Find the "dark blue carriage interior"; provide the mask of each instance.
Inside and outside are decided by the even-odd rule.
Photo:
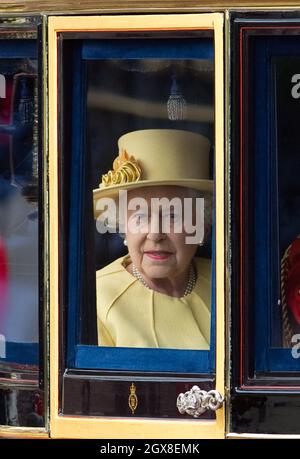
[[[300,36],[265,36],[252,38],[253,49],[250,76],[253,105],[253,126],[251,130],[253,149],[249,154],[253,169],[253,245],[254,297],[255,349],[255,369],[257,373],[299,371],[300,367],[299,359],[294,358],[290,349],[282,347],[282,309],[280,301],[281,261],[285,251],[300,233],[300,178],[299,132],[300,100],[294,99],[291,94],[293,74],[300,73]],[[295,333],[299,333],[299,328],[295,327]]]

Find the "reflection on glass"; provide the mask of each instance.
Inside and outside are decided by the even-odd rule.
[[[38,356],[38,221],[37,186],[38,165],[37,158],[37,75],[36,61],[27,59],[2,59],[0,63],[1,85],[0,112],[0,288],[0,358],[9,362],[25,364],[37,364]]]
[[[43,410],[42,397],[38,391],[19,390],[14,388],[6,388],[1,390],[0,397],[0,425],[5,425],[19,427],[43,427],[44,424],[43,419]]]
[[[88,83],[88,112],[87,135],[92,165],[92,180],[94,193],[96,290],[98,344],[102,346],[163,348],[178,349],[210,349],[211,311],[211,229],[213,178],[212,172],[213,118],[213,60],[129,60],[89,61],[87,65]]]

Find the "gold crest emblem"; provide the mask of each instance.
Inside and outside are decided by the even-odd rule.
[[[136,387],[133,382],[130,387],[130,392],[128,400],[128,405],[133,415],[138,405],[138,399],[136,393]]]

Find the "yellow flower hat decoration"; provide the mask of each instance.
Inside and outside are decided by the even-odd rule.
[[[102,175],[102,180],[99,186],[100,188],[104,188],[112,185],[116,185],[130,183],[139,181],[141,177],[141,168],[138,162],[134,157],[129,155],[126,150],[122,150],[117,158],[113,161],[113,170],[108,171],[108,173]]]

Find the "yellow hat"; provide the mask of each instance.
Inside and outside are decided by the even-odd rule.
[[[174,185],[191,188],[207,192],[212,191],[213,181],[209,179],[209,161],[210,141],[202,135],[188,131],[171,129],[150,129],[130,132],[120,137],[118,142],[119,150],[119,155],[113,163],[113,169],[103,176],[98,188],[93,190],[94,206],[98,199],[104,197],[116,197],[119,190],[127,190],[140,187],[164,185]]]

